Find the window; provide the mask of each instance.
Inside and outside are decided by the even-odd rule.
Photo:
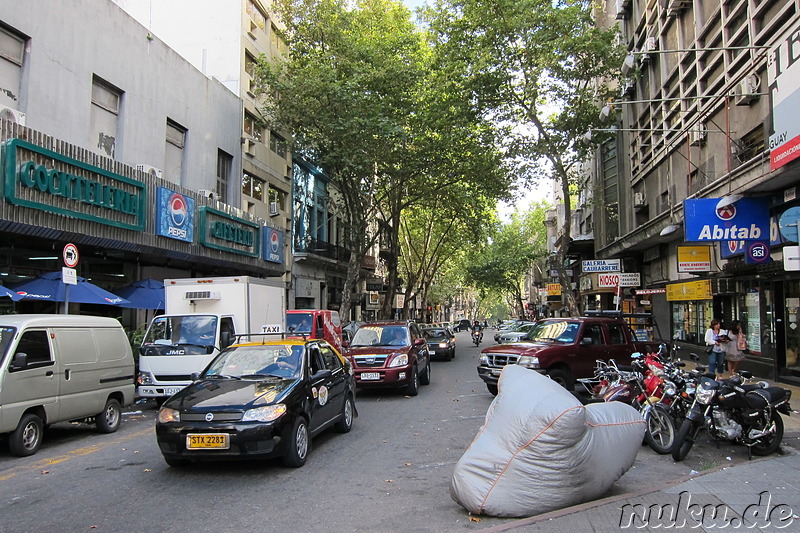
[[[590,338],[592,345],[603,345],[602,329],[599,324],[594,324],[592,325],[587,325],[583,335],[584,338]]]
[[[265,31],[266,23],[268,17],[256,3],[254,0],[247,0],[246,11],[249,16],[258,27],[263,31]]]
[[[227,202],[228,186],[233,161],[233,157],[221,150],[218,151],[217,168],[216,193],[222,202]]]
[[[320,350],[325,366],[325,368],[330,370],[335,371],[341,368],[341,362],[337,356],[332,349],[328,346],[324,345],[320,345]]]
[[[249,135],[255,140],[259,142],[263,142],[263,129],[258,118],[249,112],[245,111],[244,120],[244,131]]]
[[[94,75],[92,82],[90,126],[90,146],[96,153],[113,158],[115,157],[116,142],[122,93]]]
[[[273,131],[270,136],[270,149],[275,153],[281,157],[286,159],[287,148],[287,144],[285,139]]]
[[[610,339],[610,343],[613,345],[626,344],[625,337],[621,325],[617,324],[609,324],[608,328]]]
[[[269,198],[269,202],[278,202],[279,206],[283,207],[285,203],[286,193],[277,189],[270,187],[268,192]]]
[[[257,61],[249,52],[245,52],[245,71],[250,77],[255,78],[255,73],[256,69]]]
[[[165,178],[176,184],[181,184],[186,129],[175,122],[167,119],[166,129],[165,158]]]
[[[27,361],[28,365],[39,363],[48,363],[52,361],[47,332],[43,330],[24,331],[16,350],[16,353],[23,353],[27,354]]]
[[[25,40],[21,37],[10,32],[4,28],[0,28],[0,104],[15,109],[19,109],[19,102],[21,82],[21,76],[24,54],[24,48]]]
[[[242,193],[257,200],[264,201],[264,191],[267,187],[265,182],[266,181],[247,172],[243,172],[242,183]]]

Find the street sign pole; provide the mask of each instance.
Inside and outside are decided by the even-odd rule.
[[[75,267],[77,266],[79,259],[78,249],[74,244],[70,243],[63,248],[62,257],[65,265],[62,269],[62,281],[65,285],[65,297],[63,310],[63,314],[69,314],[69,305],[70,285],[77,283],[76,272]]]

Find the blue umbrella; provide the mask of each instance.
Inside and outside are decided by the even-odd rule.
[[[0,286],[0,297],[8,297],[15,301],[19,300],[23,297],[22,296],[4,286]]]
[[[149,309],[156,310],[165,308],[165,291],[163,282],[148,277],[147,279],[139,280],[117,290],[116,294],[128,300],[129,303],[119,305],[122,307],[140,309]]]
[[[50,272],[31,280],[15,284],[9,287],[25,300],[31,300],[65,302],[65,285],[62,281],[62,272]],[[78,284],[70,286],[69,297],[69,303],[103,304],[108,305],[120,305],[128,301],[99,287],[87,281],[82,277],[77,277]]]

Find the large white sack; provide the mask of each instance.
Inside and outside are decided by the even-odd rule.
[[[485,423],[472,443],[456,465],[450,487],[451,497],[472,513],[503,517],[521,517],[534,515],[587,501],[601,496],[633,465],[644,435],[645,424],[640,414],[632,407],[618,402],[600,403],[583,406],[572,394],[545,376],[517,365],[507,365],[499,380],[499,393],[488,410]]]

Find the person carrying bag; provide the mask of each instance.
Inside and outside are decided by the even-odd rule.
[[[747,344],[746,337],[739,321],[734,321],[730,326],[728,334],[731,340],[726,347],[726,359],[728,368],[728,372],[732,375],[738,372],[740,364],[746,357]]]

